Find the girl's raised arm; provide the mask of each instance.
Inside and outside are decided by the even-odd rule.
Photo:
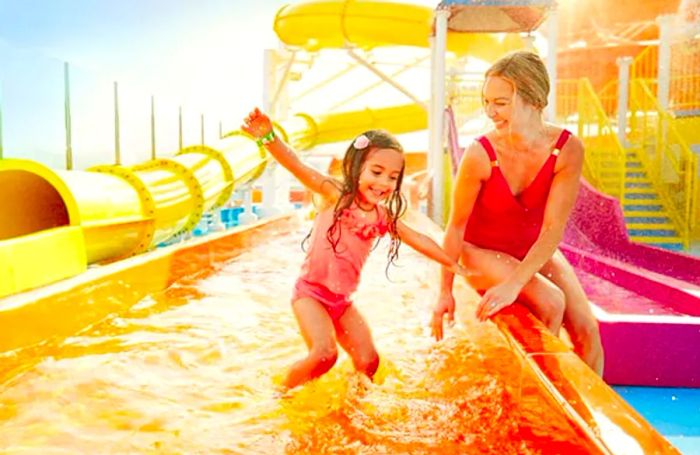
[[[245,118],[241,129],[261,141],[269,153],[284,167],[288,170],[308,189],[331,201],[335,201],[340,195],[340,184],[330,176],[320,172],[301,161],[298,156],[287,144],[274,134],[272,124],[268,116],[256,108]]]

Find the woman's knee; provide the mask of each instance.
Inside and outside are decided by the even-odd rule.
[[[596,343],[600,343],[600,334],[598,321],[591,315],[587,315],[583,314],[576,318],[569,318],[566,325],[570,336],[575,344],[581,344],[590,345]]]
[[[539,297],[536,297],[537,302],[541,315],[542,322],[546,325],[549,330],[556,334],[559,330],[563,321],[566,305],[565,294],[561,289],[553,285],[547,285],[544,291],[540,293]]]

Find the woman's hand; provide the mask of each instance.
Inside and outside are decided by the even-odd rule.
[[[268,116],[262,112],[256,107],[244,120],[244,124],[241,125],[241,129],[256,138],[260,138],[266,135],[272,131],[272,123]]]
[[[510,305],[516,300],[522,289],[522,285],[517,284],[510,281],[505,281],[487,290],[480,301],[477,306],[476,315],[479,320],[483,321],[492,316],[502,309]]]
[[[446,291],[440,293],[439,299],[434,309],[431,322],[431,333],[438,342],[442,339],[444,334],[443,329],[443,319],[446,313],[448,322],[452,323],[454,321],[455,301],[452,292]]]

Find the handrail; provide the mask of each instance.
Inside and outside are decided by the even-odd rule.
[[[630,79],[636,79],[642,78],[647,79],[656,79],[658,74],[658,46],[648,46],[636,56],[633,61],[630,68]]]
[[[639,155],[657,192],[663,201],[685,247],[689,247],[692,234],[696,224],[695,215],[698,208],[697,181],[697,158],[677,129],[675,120],[669,112],[662,108],[647,81],[638,79],[631,82],[631,128],[635,132],[632,136],[643,151]]]
[[[586,78],[580,78],[577,87],[578,135],[584,143],[586,150],[584,170],[584,177],[604,192],[622,201],[624,195],[626,152],[611,124],[610,120],[592,86],[591,82]]]

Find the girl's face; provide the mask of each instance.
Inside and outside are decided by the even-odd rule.
[[[358,186],[359,202],[372,206],[383,200],[387,199],[397,188],[399,177],[404,165],[404,158],[402,153],[396,150],[387,148],[383,148],[370,151],[366,159],[361,173],[359,177]]]
[[[514,96],[514,89],[512,84],[507,80],[497,76],[489,76],[485,82],[482,91],[482,98],[484,109],[486,114],[493,122],[496,129],[499,130],[512,126],[514,115],[516,108],[515,104],[518,102],[519,98]]]

